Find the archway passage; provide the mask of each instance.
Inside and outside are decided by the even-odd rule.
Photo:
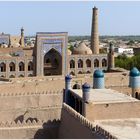
[[[60,53],[54,49],[52,49],[47,53],[45,54],[44,59],[44,74],[45,76],[52,75],[62,75],[62,57]]]

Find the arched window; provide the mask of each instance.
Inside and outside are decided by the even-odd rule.
[[[100,60],[96,59],[94,61],[94,67],[99,67],[99,61]]]
[[[19,65],[19,71],[24,71],[24,67],[25,67],[23,62],[20,62]]]
[[[86,61],[86,65],[87,67],[91,67],[91,60],[87,59]]]
[[[33,62],[30,61],[28,64],[28,71],[32,71],[33,69]]]
[[[78,68],[83,68],[83,62],[80,58],[78,61]]]
[[[15,63],[11,62],[9,65],[10,71],[15,71]]]
[[[75,68],[75,62],[76,61],[72,60],[70,62],[70,68]]]
[[[102,67],[106,67],[107,65],[107,61],[108,60],[104,59],[102,61]]]
[[[6,65],[3,61],[0,65],[0,70],[1,72],[5,72],[6,70]]]

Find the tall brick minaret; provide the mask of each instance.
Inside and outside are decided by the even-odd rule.
[[[91,49],[94,55],[95,54],[99,54],[99,42],[98,27],[98,10],[95,6],[93,9],[92,22],[91,37]]]
[[[20,43],[21,47],[24,47],[24,30],[22,26],[21,31],[21,36]]]

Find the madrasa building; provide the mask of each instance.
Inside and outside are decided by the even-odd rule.
[[[107,70],[114,67],[114,62],[113,45],[110,45],[110,50],[108,54],[99,54],[99,46],[98,23],[98,10],[95,6],[93,9],[92,23],[91,38],[91,47],[87,46],[83,41],[76,47],[75,46],[71,52],[67,47],[68,39],[68,32],[37,32],[36,37],[35,44],[25,45],[24,33],[24,29],[21,27],[21,36],[11,36],[10,34],[6,34],[2,33],[0,36],[0,77],[7,78],[27,77],[38,76],[61,75],[63,76],[67,74],[76,75],[83,74],[87,74],[91,73],[97,69]]]

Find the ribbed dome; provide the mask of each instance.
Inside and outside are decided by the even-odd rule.
[[[90,48],[86,46],[84,42],[81,42],[78,47],[73,49],[73,54],[92,54],[92,52]]]
[[[67,51],[67,55],[71,55],[72,53],[68,48]]]
[[[130,71],[130,76],[133,77],[140,76],[140,74],[139,70],[135,67],[131,69],[133,70]]]
[[[104,76],[104,74],[102,70],[95,70],[94,74],[94,78],[103,78]]]

